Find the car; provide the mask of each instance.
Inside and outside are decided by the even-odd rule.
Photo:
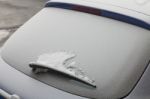
[[[136,97],[136,90],[140,90],[137,86],[144,80],[143,76],[147,78],[148,67],[150,60],[150,11],[149,13],[150,4],[148,0],[129,0],[123,1],[101,0],[49,0],[43,9],[17,30],[4,45],[1,49],[0,68],[0,95],[5,99],[90,99],[88,98],[97,99],[120,99],[125,98],[146,99],[150,92],[144,92],[145,94]],[[148,86],[149,80],[141,84]]]

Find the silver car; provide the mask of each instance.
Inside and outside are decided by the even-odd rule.
[[[16,32],[4,45],[1,50],[0,67],[0,96],[5,99],[90,99],[121,99],[126,97],[126,99],[150,99],[150,80],[148,77],[149,71],[148,67],[150,59],[150,5],[149,0],[129,0],[123,1],[101,0],[50,0],[41,11],[32,18],[19,29]]]

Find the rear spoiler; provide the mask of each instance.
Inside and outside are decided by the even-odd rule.
[[[91,3],[91,6],[89,2],[88,5],[86,0],[86,3],[82,3],[78,2],[75,0],[73,0],[77,2],[70,2],[67,0],[50,0],[50,1],[46,3],[45,7],[52,7],[65,9],[77,11],[83,12],[96,15],[105,17],[113,19],[124,22],[134,25],[144,28],[148,30],[150,30],[150,22],[147,22],[150,20],[150,16],[136,11],[130,10],[125,8],[117,7],[119,6],[108,5],[103,3],[99,3],[98,6],[94,5]],[[84,0],[80,0],[80,1],[84,1],[85,2]]]

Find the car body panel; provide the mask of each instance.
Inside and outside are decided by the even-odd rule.
[[[122,98],[126,96],[131,92],[138,82],[145,71],[149,63],[150,55],[150,31],[147,29],[127,23],[119,21],[109,18],[96,15],[89,13],[85,13],[81,11],[77,11],[59,8],[53,7],[46,7],[37,14],[26,23],[7,41],[2,50],[1,54],[4,61],[11,66],[21,72],[41,82],[47,86],[53,87],[61,90],[72,94],[81,96],[89,98],[104,99],[115,99]],[[57,71],[53,72],[43,73],[39,74],[35,74],[30,67],[30,63],[37,61],[40,55],[46,54],[52,54],[60,52],[68,52],[75,53],[76,57],[74,59],[78,68],[82,68],[86,73],[87,76],[95,81],[96,87],[97,88],[93,88],[70,78],[67,78],[57,73]],[[149,15],[145,14],[122,7],[107,4],[99,3],[98,4],[90,2],[84,0],[80,2],[74,1],[63,0],[64,3],[70,3],[92,7],[99,9],[102,8],[117,13],[124,15],[132,16],[132,17],[143,21],[149,24]],[[52,0],[52,2],[63,2],[58,0]],[[61,59],[63,57],[57,57]]]
[[[15,68],[32,77],[52,86],[65,91],[82,96],[93,98],[119,98],[123,97],[129,93],[134,87],[144,71],[148,64],[150,55],[149,48],[150,42],[149,44],[150,35],[148,30],[132,25],[114,20],[80,12],[76,12],[57,8],[45,8],[18,30],[7,42],[4,47],[2,51],[2,56],[5,61],[10,65]],[[78,55],[76,59],[79,63],[78,66],[84,69],[89,77],[94,79],[96,82],[97,88],[93,89],[78,83],[70,82],[70,80],[60,77],[56,75],[49,74],[39,75],[34,74],[29,66],[29,63],[36,60],[39,55],[46,53],[53,52],[62,51],[62,50],[75,52]],[[119,29],[117,28],[119,24]],[[56,23],[59,22],[59,24]]]

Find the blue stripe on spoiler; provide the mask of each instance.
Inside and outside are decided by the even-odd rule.
[[[136,18],[121,14],[109,11],[103,9],[99,9],[85,6],[72,4],[67,3],[53,2],[49,2],[44,6],[47,7],[51,7],[60,8],[72,10],[83,12],[92,14],[101,16],[105,17],[110,18],[121,21],[135,25],[146,29],[150,30],[150,24],[138,19],[136,19]]]

